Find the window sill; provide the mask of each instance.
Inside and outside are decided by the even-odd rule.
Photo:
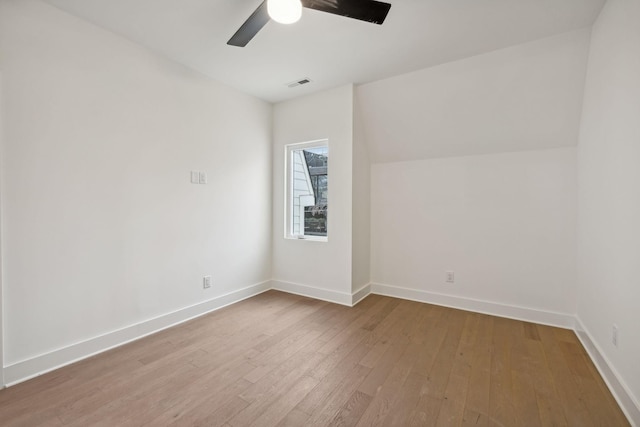
[[[328,237],[320,236],[286,236],[285,239],[290,240],[306,241],[323,242],[328,242]]]

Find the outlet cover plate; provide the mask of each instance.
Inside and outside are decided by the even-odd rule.
[[[203,279],[203,289],[207,289],[211,287],[212,281],[212,277],[210,276],[204,276]]]

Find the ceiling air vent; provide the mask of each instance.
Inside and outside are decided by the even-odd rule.
[[[311,82],[312,81],[308,78],[304,78],[287,84],[288,87],[291,88],[301,85],[303,85]]]

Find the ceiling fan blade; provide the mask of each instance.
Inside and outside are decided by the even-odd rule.
[[[383,23],[390,9],[391,4],[373,0],[302,0],[302,5],[307,8],[339,15],[368,22],[379,24]]]
[[[227,43],[229,45],[243,47],[263,28],[270,19],[267,9],[267,4],[265,0],[260,5],[235,33]]]

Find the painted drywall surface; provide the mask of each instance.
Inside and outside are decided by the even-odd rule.
[[[0,56],[3,62],[5,139],[2,190],[4,234],[5,361],[7,365],[269,279],[271,260],[271,106],[183,68],[126,41],[43,3],[32,1],[0,2]],[[208,185],[190,184],[190,170],[208,172]],[[213,275],[213,288],[202,290],[202,276]]]
[[[541,149],[576,145],[577,141],[589,39],[589,30],[581,30],[484,54],[399,76],[359,86],[355,89],[361,104],[372,163]]]
[[[352,292],[356,292],[370,282],[370,169],[370,164],[360,108],[357,98],[354,98],[353,120],[354,124],[353,135],[353,181],[352,200],[353,218],[352,257]]]
[[[578,267],[578,302],[577,313],[588,332],[637,403],[640,409],[640,313],[638,306],[640,297],[640,119],[640,2],[635,0],[609,0],[593,28],[578,153],[579,174]],[[619,329],[618,348],[612,344],[612,326],[615,322]]]
[[[570,147],[548,150],[378,164],[373,164],[371,178],[372,282],[531,309],[570,314],[575,313],[575,307],[576,169],[576,148]],[[445,271],[455,272],[455,284],[445,283]]]
[[[353,87],[349,85],[273,105],[273,279],[282,281],[351,294],[352,189]],[[329,150],[328,183],[328,242],[288,239],[284,238],[285,174],[285,145],[290,144],[311,141],[328,138]]]
[[[3,149],[4,145],[3,108],[4,104],[3,99],[3,84],[2,61],[0,61],[0,389],[5,385],[4,372],[4,357],[3,308],[3,298],[2,279],[3,275],[2,262],[3,249],[2,248],[2,238],[3,234],[2,227],[2,206],[3,202],[2,197],[2,179],[4,167],[4,156]]]

